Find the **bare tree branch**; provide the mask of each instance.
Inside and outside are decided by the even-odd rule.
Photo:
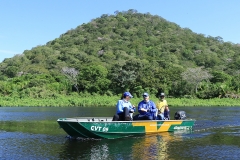
[[[199,83],[204,80],[207,80],[213,77],[208,71],[204,70],[203,71],[203,67],[199,67],[195,68],[187,68],[187,70],[181,74],[181,75],[183,79],[184,80],[191,84],[195,85],[195,91],[197,94],[197,88]]]
[[[77,77],[79,73],[79,71],[78,71],[74,68],[63,67],[62,69],[62,73],[66,76],[67,76],[72,85],[74,85],[74,86],[78,91],[77,86]]]

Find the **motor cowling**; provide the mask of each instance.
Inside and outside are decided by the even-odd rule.
[[[174,116],[174,119],[177,120],[182,120],[186,119],[186,112],[184,111],[177,111]]]

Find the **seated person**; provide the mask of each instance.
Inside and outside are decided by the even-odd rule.
[[[165,98],[165,94],[163,93],[161,93],[159,99],[159,101],[157,103],[157,110],[158,108],[157,116],[157,120],[169,120],[170,118],[169,114],[170,110],[169,110],[167,102]]]
[[[132,115],[135,111],[135,106],[134,106],[129,102],[132,97],[133,97],[130,92],[124,92],[124,93],[121,99],[119,100],[118,101],[116,107],[116,115],[114,115],[113,120],[114,121],[128,121],[132,120]]]
[[[143,99],[138,105],[138,111],[139,113],[138,120],[154,120],[156,119],[156,115],[155,117],[157,111],[155,103],[153,101],[149,100],[149,95],[148,93],[144,93],[143,95]]]

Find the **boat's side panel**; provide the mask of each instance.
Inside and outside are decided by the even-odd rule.
[[[94,134],[92,134],[94,133],[86,129],[80,124],[77,122],[70,122],[72,123],[62,121],[58,121],[59,124],[62,129],[63,127],[63,129],[66,133],[72,137],[76,137],[89,138],[103,138],[98,136]]]
[[[169,127],[168,131],[172,131],[183,130],[188,131],[192,130],[194,125],[195,121],[181,121],[183,122],[179,125],[173,124]],[[163,122],[166,123],[168,122]]]
[[[138,123],[133,122],[133,126],[144,126],[145,130],[145,133],[152,133],[167,132],[171,132],[175,130],[191,130],[193,125],[194,125],[194,121],[184,121],[180,120],[178,121],[153,121],[147,122],[149,121],[143,122],[136,122]]]
[[[79,119],[59,119],[58,122],[61,127],[71,136],[73,137],[96,138],[118,138],[127,136],[138,135],[142,135],[150,133],[168,132],[178,130],[191,130],[193,126],[195,121],[193,120],[180,120],[158,121],[82,121]]]
[[[133,128],[132,122],[94,122],[80,122],[80,123],[85,129],[90,131],[96,135],[101,137],[104,138],[117,138],[134,135],[145,134],[145,131],[144,126],[134,127]]]
[[[194,121],[184,121],[181,120],[177,121],[143,121],[123,122],[100,122],[102,123],[96,122],[80,122],[80,123],[85,129],[90,131],[96,135],[97,135],[104,138],[115,138],[119,136],[129,136],[138,134],[155,133],[172,131],[181,129],[182,130],[191,130],[193,125],[194,125]]]
[[[162,132],[171,131],[169,130],[172,125],[181,125],[182,123],[182,121],[147,121],[145,122],[133,122],[133,124],[132,124],[134,127],[139,126],[144,126],[144,132],[147,133],[155,133]]]

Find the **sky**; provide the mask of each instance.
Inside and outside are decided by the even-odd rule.
[[[22,54],[26,50],[30,50],[39,45],[44,45],[48,42],[53,40],[71,29],[74,29],[78,26],[84,23],[88,23],[104,14],[108,14],[113,15],[115,11],[127,11],[131,9],[137,10],[138,13],[149,13],[152,15],[157,15],[184,28],[188,28],[194,32],[208,36],[216,37],[218,36],[222,37],[224,42],[230,42],[235,44],[240,43],[240,0],[157,0],[0,0],[0,23],[0,63],[6,58],[10,58],[18,54]]]

